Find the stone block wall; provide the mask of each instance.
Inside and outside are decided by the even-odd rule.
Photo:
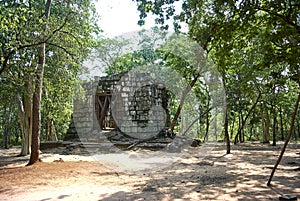
[[[157,134],[167,126],[167,119],[169,119],[168,108],[167,109],[168,104],[167,91],[163,83],[159,83],[154,80],[146,73],[129,73],[124,75],[115,87],[116,87],[113,98],[113,115],[119,129],[132,137],[143,138],[147,138]]]
[[[87,134],[91,132],[93,127],[94,119],[94,109],[93,111],[94,100],[93,83],[88,82],[83,84],[82,85],[83,90],[83,94],[78,94],[78,96],[73,101],[73,112],[70,124],[66,134],[64,138],[64,140],[69,141],[79,140],[82,136]]]
[[[167,127],[169,123],[168,103],[167,90],[163,83],[152,80],[148,73],[140,73],[134,74],[124,72],[126,73],[102,77],[95,77],[96,82],[92,83],[87,83],[83,85],[85,92],[85,98],[78,100],[74,100],[74,110],[73,117],[76,129],[79,135],[91,134],[92,130],[99,129],[99,114],[100,114],[98,102],[101,98],[98,97],[109,96],[111,97],[109,104],[107,115],[105,118],[111,118],[110,121],[114,121],[115,128],[133,137],[142,138],[146,138],[154,136]]]

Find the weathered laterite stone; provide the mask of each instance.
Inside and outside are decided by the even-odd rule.
[[[146,73],[139,73],[133,76],[125,73],[102,77],[95,77],[96,82],[97,80],[96,90],[93,90],[92,84],[88,83],[82,88],[87,89],[85,96],[85,100],[82,102],[74,100],[74,105],[75,109],[73,115],[76,120],[76,123],[72,122],[66,136],[69,141],[73,135],[75,139],[75,130],[78,125],[85,132],[89,133],[88,128],[91,132],[94,130],[116,129],[122,132],[143,132],[147,133],[153,131],[160,132],[157,121],[162,121],[162,114],[167,116],[164,118],[169,120],[168,107],[168,99],[167,90],[163,83],[157,83],[151,79],[150,75]],[[161,111],[153,111],[152,111],[154,107],[161,107]],[[113,116],[113,112],[115,113],[118,119],[117,123]],[[169,122],[165,122],[165,127],[168,127]],[[115,94],[116,99],[112,100],[113,94]],[[164,114],[160,112],[165,110],[165,114]],[[114,101],[114,108],[112,108],[113,102]],[[120,128],[120,123],[123,128]]]

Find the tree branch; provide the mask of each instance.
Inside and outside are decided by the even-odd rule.
[[[4,57],[4,62],[3,60],[2,68],[0,70],[0,75],[7,70],[8,66],[8,60],[18,51],[27,48],[40,45],[46,42],[46,43],[50,44],[47,42],[48,41],[58,32],[61,31],[68,21],[69,20],[68,17],[66,17],[64,23],[52,32],[53,33],[44,40],[36,43],[35,43],[24,45],[22,45],[11,51]],[[51,44],[51,45],[55,45],[53,44]],[[71,53],[70,55],[72,55]]]
[[[79,41],[77,37],[75,37],[72,33],[65,31],[61,31],[61,32],[71,36],[73,38],[74,38],[79,45],[82,46],[81,42]]]
[[[187,133],[196,122],[205,115],[209,113],[213,108],[214,107],[211,107],[209,108],[203,113],[198,116],[188,127],[183,133],[182,136],[185,136]]]
[[[56,47],[63,50],[64,51],[68,54],[74,59],[75,54],[72,53],[65,48],[59,45],[53,44],[55,43],[47,42],[46,43],[46,44]]]
[[[256,8],[259,10],[266,12],[271,15],[273,15],[281,19],[288,24],[294,27],[298,33],[299,35],[300,33],[300,26],[299,26],[295,23],[293,22],[287,17],[281,14],[274,12],[271,11],[267,9],[263,8]]]
[[[14,49],[7,54],[4,58],[3,65],[2,63],[2,68],[0,70],[0,75],[7,70],[7,67],[8,61],[12,55],[16,53],[16,51],[17,51],[27,48],[40,45],[44,43],[44,41],[41,41],[36,43],[25,45],[20,46],[15,49]]]
[[[45,40],[46,42],[52,38],[56,33],[62,30],[68,21],[69,20],[66,16],[64,23],[57,28],[58,29],[53,30],[51,35]]]
[[[272,170],[271,174],[267,183],[267,186],[270,186],[271,184],[272,179],[279,164],[282,158],[288,144],[294,130],[295,122],[296,117],[299,105],[300,99],[300,92],[297,99],[297,100],[295,104],[293,114],[291,119],[290,128],[287,138],[283,146],[279,156]]]

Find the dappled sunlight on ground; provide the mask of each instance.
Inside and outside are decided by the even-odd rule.
[[[104,200],[108,201],[115,200],[221,200],[278,200],[280,195],[286,194],[300,196],[299,172],[300,162],[299,158],[300,146],[295,143],[289,146],[274,176],[271,187],[267,187],[266,184],[274,164],[280,152],[280,148],[256,143],[247,143],[233,146],[232,154],[224,155],[225,145],[219,142],[207,157],[203,157],[197,152],[197,148],[192,150],[193,154],[185,154],[173,163],[159,169],[135,172],[122,170],[115,166],[105,162],[105,156],[101,162],[94,161],[93,157],[87,156],[48,154],[41,155],[44,162],[28,167],[24,167],[28,158],[20,157],[16,158],[12,157],[18,150],[11,151],[0,150],[1,163],[0,172],[0,200]],[[126,157],[136,158],[135,152]]]

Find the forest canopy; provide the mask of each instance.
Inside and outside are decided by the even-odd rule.
[[[142,49],[123,54],[117,50],[126,45],[126,41],[120,41],[102,36],[98,23],[99,19],[93,1],[87,0],[58,1],[0,0],[0,115],[0,133],[2,146],[8,148],[13,145],[22,145],[21,155],[26,155],[30,153],[31,142],[38,147],[40,141],[54,141],[63,138],[69,125],[73,107],[74,88],[80,88],[79,74],[84,70],[83,62],[90,58],[92,51],[105,63],[105,72],[110,75],[127,71],[135,65],[149,65],[157,62],[179,73],[191,86],[191,91],[199,101],[196,110],[193,106],[189,106],[194,112],[207,111],[204,117],[199,119],[194,130],[200,140],[207,140],[208,127],[212,124],[210,120],[211,113],[207,104],[209,97],[205,87],[189,63],[178,57],[152,47],[154,38],[141,33],[145,43]],[[228,145],[232,142],[236,143],[255,140],[276,145],[276,141],[287,139],[291,124],[291,117],[295,112],[295,126],[292,132],[292,139],[300,140],[300,113],[294,106],[298,99],[300,80],[300,3],[296,1],[233,1],[205,0],[163,0],[157,1],[135,0],[140,16],[139,25],[143,25],[149,13],[155,16],[158,27],[152,29],[157,31],[169,29],[168,22],[172,22],[176,32],[180,32],[182,23],[188,26],[186,37],[200,45],[208,56],[212,59],[221,77],[226,96],[226,108],[223,125],[218,140],[226,140]],[[171,130],[180,131],[180,104],[173,102]],[[181,4],[180,10],[175,6],[175,2]],[[229,146],[226,153],[230,152]]]

